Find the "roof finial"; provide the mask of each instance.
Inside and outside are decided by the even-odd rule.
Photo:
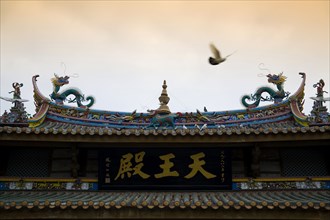
[[[171,113],[171,112],[168,106],[167,105],[170,99],[168,96],[166,88],[167,88],[166,81],[165,79],[162,86],[163,88],[160,98],[159,96],[160,106],[157,110],[159,113]]]

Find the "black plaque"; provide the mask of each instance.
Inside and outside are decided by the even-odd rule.
[[[124,148],[112,148],[110,149],[104,149],[99,151],[99,190],[106,190],[136,189],[147,190],[151,189],[172,190],[193,190],[231,189],[232,185],[231,166],[231,154],[229,149],[203,148],[194,149],[182,148],[140,148],[136,149]]]

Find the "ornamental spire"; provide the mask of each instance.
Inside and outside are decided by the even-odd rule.
[[[157,112],[162,113],[171,113],[171,112],[168,106],[167,105],[170,99],[168,96],[166,88],[167,88],[166,81],[165,79],[162,86],[163,89],[160,98],[159,96],[160,106],[157,110]]]

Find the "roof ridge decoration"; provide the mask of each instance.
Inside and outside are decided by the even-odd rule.
[[[278,91],[276,91],[269,87],[261,87],[253,94],[249,95],[245,95],[243,96],[241,101],[244,106],[248,108],[254,108],[259,106],[261,100],[262,101],[274,101],[275,104],[282,102],[283,99],[288,97],[290,93],[289,92],[285,92],[284,89],[283,85],[286,80],[287,77],[283,75],[283,71],[282,73],[276,74],[270,74],[266,75],[268,78],[268,82],[271,83],[275,84],[277,87]],[[268,93],[269,95],[270,96],[263,97],[262,95],[263,93]],[[255,101],[251,104],[249,104],[245,101],[248,100]]]
[[[25,102],[29,101],[21,98],[21,92],[20,88],[23,87],[23,83],[14,82],[13,84],[12,82],[12,86],[14,90],[9,92],[10,93],[8,94],[13,93],[13,98],[4,97],[0,97],[0,99],[2,99],[6,101],[11,102],[15,105],[11,107],[10,112],[5,111],[1,117],[0,118],[0,124],[19,124],[22,126],[27,126],[28,119],[29,115],[25,110],[24,102]]]
[[[63,105],[63,101],[67,101],[70,103],[77,103],[78,107],[84,108],[88,108],[92,106],[93,105],[95,101],[94,97],[90,96],[87,96],[86,99],[82,93],[76,89],[72,88],[66,90],[60,93],[59,91],[61,87],[67,84],[69,84],[69,80],[70,76],[59,77],[58,75],[54,74],[54,76],[51,80],[51,81],[53,85],[53,91],[50,96],[52,100],[53,100],[58,104]],[[68,99],[67,97],[69,96],[72,95],[76,97],[73,99]],[[85,105],[82,104],[83,101],[89,101],[89,103]]]
[[[159,98],[160,103],[160,107],[158,109],[154,110],[148,110],[151,116],[150,123],[147,127],[148,128],[153,128],[157,129],[160,127],[170,127],[174,129],[175,129],[175,120],[179,115],[180,117],[181,113],[172,114],[168,106],[167,107],[168,102],[169,104],[170,98],[167,93],[167,89],[166,80],[164,80],[163,83],[162,87],[163,89]]]
[[[167,88],[166,81],[167,80],[164,80],[162,88],[163,88],[161,95],[159,98],[160,103],[160,107],[156,110],[160,113],[171,113],[171,112],[168,106],[167,105],[170,100],[170,98],[168,96],[166,88]]]
[[[63,104],[65,95],[69,95],[69,92],[58,93],[59,87],[63,84],[67,84],[68,77],[57,77],[53,78],[56,90],[52,96],[61,97],[54,102],[42,95],[37,86],[37,75],[32,78],[34,89],[34,94],[36,109],[36,113],[33,118],[29,119],[29,127],[42,127],[44,122],[54,122],[76,126],[99,127],[120,129],[166,129],[170,129],[174,130],[179,129],[188,130],[192,132],[204,132],[205,129],[209,129],[240,128],[238,129],[250,128],[255,129],[263,127],[283,127],[285,123],[289,127],[296,123],[300,126],[308,126],[308,122],[307,117],[302,112],[304,101],[304,90],[306,75],[305,73],[300,73],[303,79],[301,84],[297,91],[287,99],[279,101],[274,95],[273,98],[275,103],[269,105],[258,107],[250,107],[238,110],[222,111],[206,111],[202,112],[197,109],[196,112],[183,112],[171,113],[168,105],[170,98],[168,98],[166,81],[163,82],[161,94],[159,98],[160,106],[154,110],[149,110],[145,113],[134,110],[133,112],[123,112],[91,109],[89,107],[93,100],[87,105],[70,106]],[[281,83],[285,82],[285,78],[281,73],[279,76],[275,75],[269,76],[269,81],[276,80]],[[260,97],[259,101],[261,101],[261,94],[259,89]],[[268,88],[262,91],[270,91]],[[290,93],[284,92],[287,96]],[[58,81],[63,80],[63,82]]]
[[[330,97],[324,97],[324,93],[328,93],[328,92],[323,90],[325,83],[323,79],[320,79],[319,82],[316,83],[312,86],[317,89],[316,97],[309,97],[313,100],[314,100],[312,109],[311,114],[310,121],[316,123],[326,123],[330,121],[330,116],[327,111],[328,111],[327,107],[322,104],[330,100]]]

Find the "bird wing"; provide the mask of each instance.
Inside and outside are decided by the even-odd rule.
[[[237,52],[237,50],[232,53],[226,56],[225,58],[227,58]]]
[[[220,52],[215,46],[212,42],[210,45],[210,48],[215,58],[217,59],[221,58],[221,56]]]

